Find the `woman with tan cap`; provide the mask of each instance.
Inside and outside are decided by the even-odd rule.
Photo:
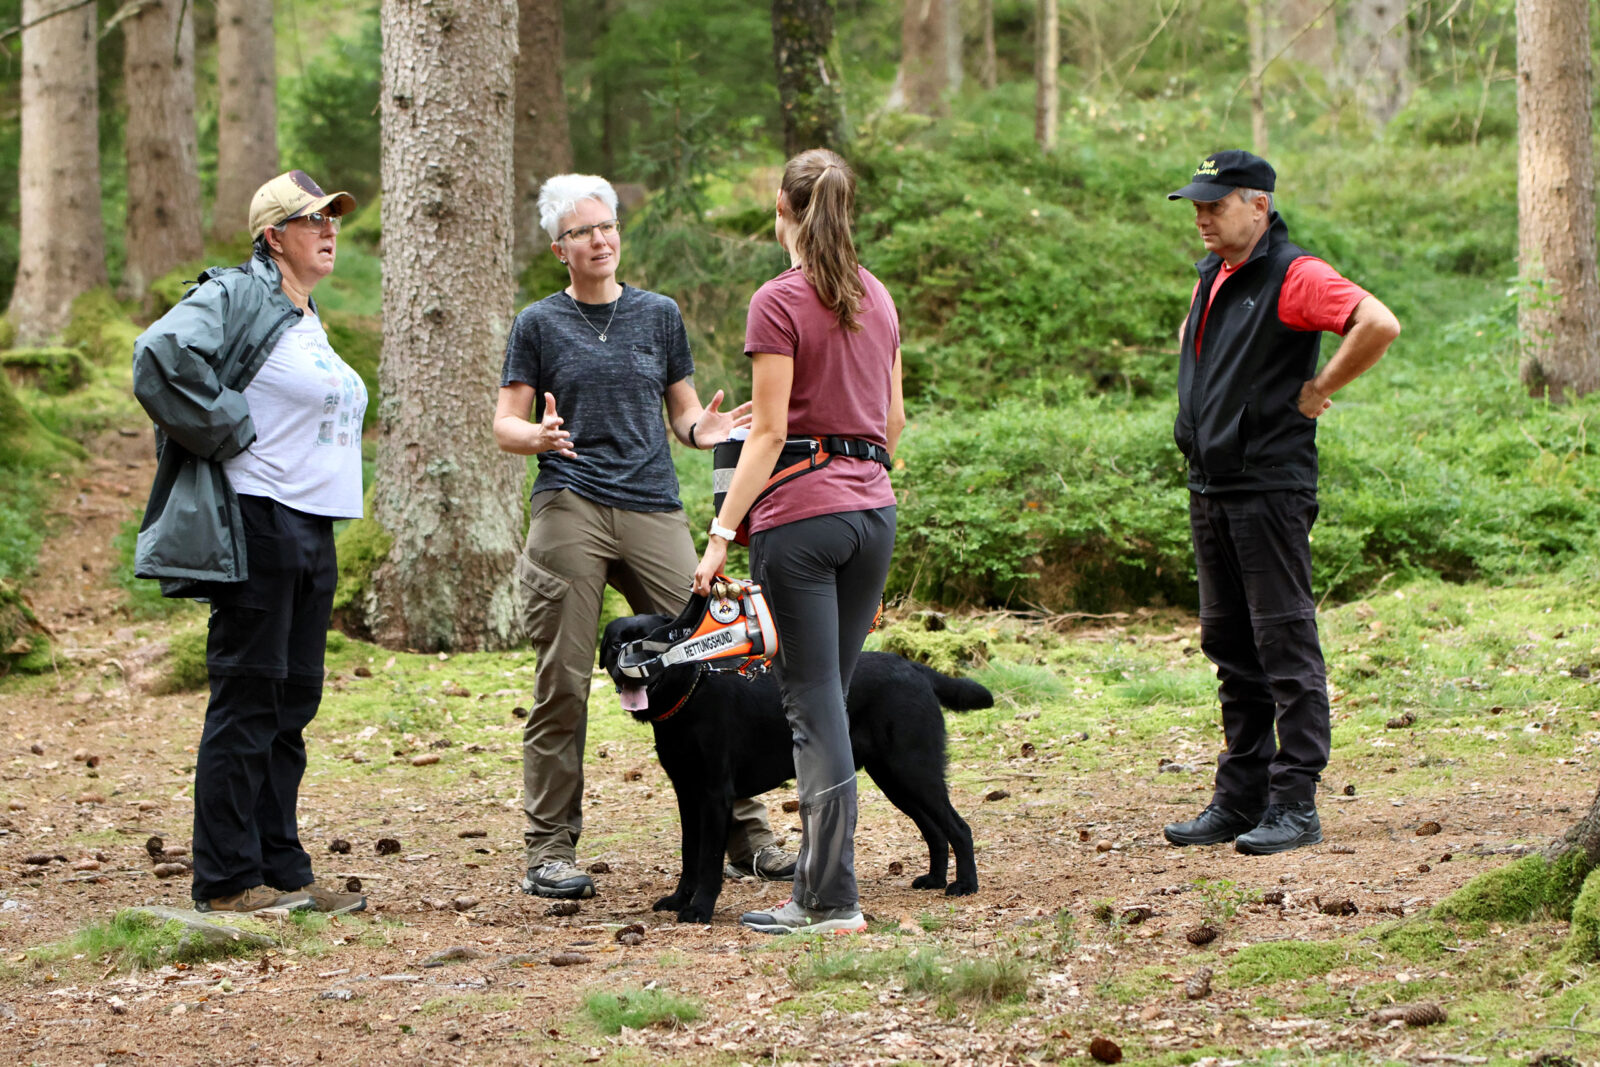
[[[320,886],[298,837],[295,807],[307,759],[302,734],[320,704],[326,636],[337,575],[332,522],[362,515],[361,424],[368,397],[362,381],[332,350],[310,293],[334,268],[341,216],[356,204],[347,192],[326,194],[303,171],[289,171],[260,187],[248,213],[255,244],[250,260],[238,268],[206,270],[196,288],[138,338],[134,352],[134,392],[156,425],[158,468],[137,543],[134,573],[161,581],[163,594],[211,601],[207,662],[211,693],[196,762],[192,896],[199,911],[251,912],[269,908],[346,912],[364,909],[365,897]]]

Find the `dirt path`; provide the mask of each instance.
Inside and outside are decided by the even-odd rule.
[[[1203,804],[1210,771],[1160,773],[1156,752],[1111,727],[1092,739],[1042,736],[1025,716],[952,722],[952,797],[979,841],[980,894],[952,900],[906,888],[925,856],[910,824],[864,782],[857,869],[874,932],[845,946],[799,946],[739,929],[737,913],[784,900],[786,886],[729,883],[711,926],[677,926],[648,908],[676,873],[675,816],[647,734],[610,725],[614,738],[591,746],[589,801],[602,895],[568,918],[515,890],[520,861],[514,705],[527,661],[385,664],[383,651],[350,646],[333,668],[302,804],[304,837],[326,877],[361,877],[374,904],[364,916],[284,930],[284,947],[252,958],[128,972],[89,949],[78,959],[28,955],[132,904],[188,905],[187,880],[153,878],[145,839],[186,844],[192,812],[187,792],[205,698],[198,692],[153,697],[126,682],[135,662],[171,625],[129,620],[115,585],[114,535],[142,504],[152,467],[147,436],[107,433],[61,496],[30,599],[62,650],[58,673],[0,688],[5,751],[0,770],[0,1060],[43,1064],[338,1063],[1031,1063],[1084,1055],[1091,1037],[1108,1035],[1148,1062],[1183,1051],[1239,1063],[1239,1050],[1402,1056],[1428,1048],[1458,1054],[1468,1040],[1373,1026],[1356,997],[1377,982],[1399,990],[1452,972],[1449,954],[1418,963],[1397,949],[1354,954],[1270,995],[1222,974],[1251,946],[1294,939],[1330,942],[1427,906],[1500,857],[1496,850],[1559,832],[1594,789],[1592,767],[1481,759],[1430,791],[1387,790],[1382,766],[1344,757],[1332,773],[1361,783],[1354,796],[1324,797],[1326,844],[1277,857],[1245,859],[1225,849],[1171,850],[1158,829]],[[657,990],[693,998],[705,1014],[684,1026],[600,1032],[582,1007],[587,993]],[[1003,960],[1026,972],[1027,997],[995,1006],[916,988],[913,960],[922,956],[953,976],[970,960]],[[1478,942],[1544,944],[1561,924],[1536,924],[1451,943],[1450,953],[1478,952]],[[1183,937],[1207,913],[1227,912],[1222,940],[1198,949]],[[1220,976],[1212,995],[1190,1000],[1184,984],[1205,966]],[[410,762],[422,752],[444,751],[450,773],[429,777]],[[420,677],[444,691],[446,677],[468,697],[414,697]],[[1182,666],[1174,630],[1146,637]],[[783,790],[768,797],[776,827],[791,827]],[[1173,742],[1173,757],[1204,759],[1209,743]],[[407,699],[436,718],[392,719]],[[431,968],[423,961],[455,945],[462,957]],[[641,923],[642,943],[623,946],[614,935]],[[378,855],[378,838],[398,840],[398,853]],[[348,855],[326,851],[334,837],[352,842]],[[583,962],[551,965],[564,952]]]

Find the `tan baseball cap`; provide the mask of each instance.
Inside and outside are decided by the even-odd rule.
[[[332,214],[343,215],[356,208],[356,200],[347,192],[325,193],[304,171],[294,170],[277,176],[260,187],[252,198],[249,214],[249,224],[252,238],[257,237],[267,228],[302,215],[325,210]]]

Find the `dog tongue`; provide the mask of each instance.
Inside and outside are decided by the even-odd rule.
[[[619,688],[620,701],[623,709],[631,712],[648,709],[648,694],[645,687],[625,686]]]

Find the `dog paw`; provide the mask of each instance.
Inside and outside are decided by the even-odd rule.
[[[678,912],[677,917],[678,921],[684,923],[705,924],[711,921],[710,910],[691,906],[684,908]]]
[[[977,882],[964,882],[958,881],[949,885],[945,890],[946,896],[963,896],[975,894],[978,890]]]
[[[652,906],[652,911],[677,911],[685,906],[686,898],[683,894],[675,893],[658,899]]]
[[[912,888],[917,889],[931,890],[942,889],[946,887],[946,879],[942,876],[935,876],[931,874],[926,874],[913,879]]]

